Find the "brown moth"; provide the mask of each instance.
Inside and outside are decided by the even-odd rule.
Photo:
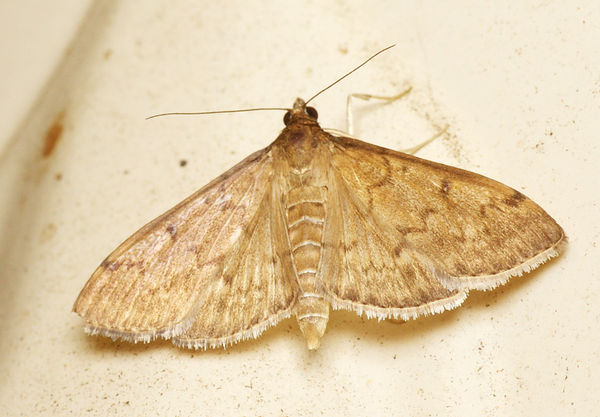
[[[135,233],[101,263],[77,298],[73,310],[86,320],[86,332],[134,342],[148,342],[161,336],[184,348],[216,348],[259,336],[263,330],[294,314],[310,350],[318,348],[327,325],[330,308],[350,310],[379,320],[393,318],[406,320],[455,308],[462,303],[470,289],[488,290],[504,283],[511,277],[524,274],[556,255],[567,239],[563,230],[541,207],[514,189],[480,175],[324,131],[317,122],[317,111],[298,98],[284,117],[285,127],[275,142],[253,154]]]

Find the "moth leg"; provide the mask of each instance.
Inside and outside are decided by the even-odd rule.
[[[414,154],[427,145],[432,142],[446,133],[449,126],[450,125],[447,125],[437,133],[425,141],[410,148],[399,151],[401,152],[410,154]]]
[[[387,104],[400,99],[407,95],[412,89],[412,86],[406,89],[398,94],[394,96],[384,96],[367,94],[357,93],[349,94],[347,97],[347,107],[346,111],[347,121],[347,131],[352,137],[353,133],[353,120],[351,106],[352,108],[352,99],[354,98],[363,100],[367,101],[373,99],[385,101]]]
[[[347,97],[347,130],[343,131],[338,129],[328,128],[322,128],[327,132],[336,136],[349,137],[355,139],[360,139],[353,135],[352,99],[355,98],[367,101],[371,99],[375,99],[385,101],[387,104],[402,98],[412,91],[412,86],[394,96],[385,96],[357,93],[349,94]],[[426,146],[446,133],[450,125],[447,125],[437,133],[428,139],[408,149],[400,150],[400,152],[411,154],[414,154]]]

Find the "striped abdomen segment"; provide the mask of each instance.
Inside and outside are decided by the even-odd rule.
[[[288,193],[286,203],[287,225],[292,257],[294,263],[300,290],[295,312],[299,325],[307,341],[309,349],[316,349],[319,345],[319,340],[323,334],[327,325],[329,310],[329,303],[323,299],[317,285],[317,273],[322,250],[322,241],[323,229],[326,213],[326,191],[325,187],[319,187],[302,185],[293,189]]]

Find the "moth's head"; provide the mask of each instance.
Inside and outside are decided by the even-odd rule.
[[[285,125],[288,126],[294,121],[302,119],[311,121],[316,122],[318,118],[318,114],[316,109],[314,107],[306,106],[305,101],[298,97],[295,101],[292,109],[287,111],[283,119]]]

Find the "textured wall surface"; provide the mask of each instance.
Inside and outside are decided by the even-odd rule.
[[[49,12],[37,7],[11,15],[14,28],[32,25],[30,31],[5,31],[6,60],[20,60],[23,48],[39,60],[21,62],[23,72],[1,66],[2,82],[21,92],[17,111],[1,113],[0,163],[0,402],[9,415],[233,415],[237,416],[384,415],[438,416],[457,415],[503,415],[588,416],[596,413],[600,404],[590,388],[600,386],[599,317],[600,282],[598,250],[600,209],[597,201],[598,145],[600,8],[593,0],[569,5],[563,2],[431,2],[358,1],[266,2],[125,1],[91,3],[87,12],[80,2],[55,2],[70,12],[68,21],[39,36]],[[398,45],[314,101],[322,126],[344,129],[347,93],[395,94],[410,84],[414,89],[405,99],[388,105],[356,103],[355,136],[397,150],[420,143],[448,124],[448,134],[422,150],[419,156],[484,174],[526,194],[551,214],[569,235],[570,246],[560,258],[491,292],[473,292],[460,309],[402,324],[369,320],[348,312],[333,311],[320,350],[308,353],[295,320],[286,320],[259,338],[222,350],[202,352],[179,349],[164,341],[135,345],[83,334],[83,321],[70,311],[74,300],[91,273],[118,244],[142,226],[252,152],[269,144],[281,130],[283,114],[272,112],[144,120],[147,115],[168,111],[214,110],[263,106],[290,106],[298,95],[306,99],[378,50],[393,43]],[[41,67],[39,72],[25,71],[32,65]]]

